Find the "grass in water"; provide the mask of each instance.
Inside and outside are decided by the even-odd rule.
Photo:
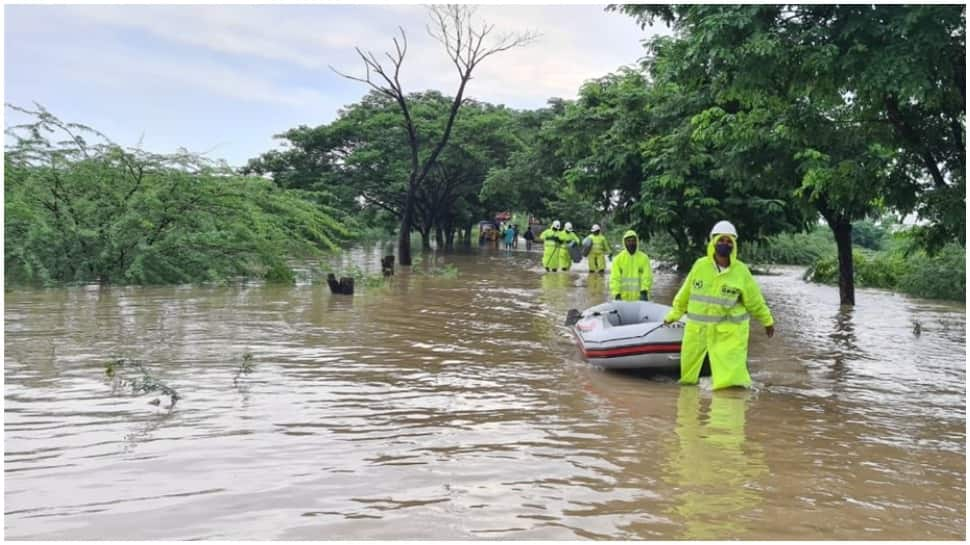
[[[355,287],[376,288],[385,286],[385,278],[380,272],[374,273],[368,273],[356,265],[352,265],[345,269],[323,266],[317,267],[312,273],[312,283],[325,283],[327,274],[332,272],[336,278],[348,277],[352,277],[354,280]]]
[[[453,279],[458,277],[459,273],[458,267],[452,263],[448,263],[440,266],[433,260],[431,266],[426,268],[421,265],[423,261],[421,256],[416,256],[412,261],[412,274],[430,276]]]
[[[236,384],[241,375],[245,374],[249,374],[254,368],[253,360],[253,356],[251,352],[247,352],[243,354],[242,361],[240,366],[237,370],[236,374],[233,379],[233,383]]]
[[[170,407],[174,407],[180,397],[176,390],[161,382],[148,371],[142,363],[120,358],[105,363],[105,375],[112,379],[114,388],[130,388],[133,393],[138,394],[153,392],[157,391],[170,397]],[[159,401],[157,399],[150,403],[158,405]]]

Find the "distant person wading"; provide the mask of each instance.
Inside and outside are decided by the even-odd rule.
[[[590,273],[605,273],[606,263],[606,257],[612,255],[607,239],[601,232],[600,225],[594,224],[591,229],[591,233],[589,236],[591,245],[588,256],[588,265]]]
[[[544,267],[547,272],[554,272],[558,270],[560,248],[561,244],[559,236],[559,232],[561,225],[559,220],[554,220],[550,228],[545,229],[540,235],[540,238],[543,242],[543,257],[542,262]]]
[[[564,226],[564,231],[560,232],[559,235],[562,247],[559,253],[559,266],[564,271],[569,271],[573,262],[569,249],[572,246],[580,244],[580,240],[573,230],[573,226],[570,222],[566,222]]]
[[[629,301],[649,299],[649,292],[652,286],[652,273],[650,260],[646,254],[638,249],[639,241],[638,236],[633,230],[628,230],[623,234],[624,249],[613,259],[610,277],[610,292],[615,299]]]

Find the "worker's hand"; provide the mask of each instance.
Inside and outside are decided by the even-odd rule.
[[[646,301],[648,300],[648,296],[647,291],[643,290],[641,291],[640,292],[640,300],[642,301]]]
[[[617,295],[616,293],[615,300],[621,300],[622,295],[618,293]]]
[[[765,332],[768,337],[773,337],[775,331],[774,326],[775,325],[765,326]]]
[[[666,326],[671,324],[672,322],[673,324],[673,320],[670,320],[665,318],[663,321],[663,325],[665,325]]]

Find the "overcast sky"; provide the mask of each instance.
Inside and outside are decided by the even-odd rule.
[[[358,101],[368,88],[333,74],[328,65],[356,75],[364,73],[354,46],[381,54],[393,46],[391,39],[402,25],[410,44],[401,78],[406,92],[436,89],[449,96],[457,89],[457,75],[441,46],[427,34],[428,10],[420,5],[164,5],[5,5],[4,100],[23,107],[37,101],[61,119],[91,125],[121,144],[165,153],[184,147],[238,165],[279,144],[271,136],[301,124],[314,126],[332,121],[340,108]],[[537,31],[542,37],[529,46],[491,56],[477,68],[466,94],[479,100],[526,109],[542,107],[550,97],[574,98],[581,83],[635,63],[643,56],[642,41],[656,31],[642,31],[631,16],[604,12],[602,5],[552,5],[488,6],[478,7],[475,20],[496,24],[496,31]],[[23,120],[5,108],[5,125]]]

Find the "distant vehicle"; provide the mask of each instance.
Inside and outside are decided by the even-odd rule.
[[[497,242],[499,234],[499,229],[497,224],[491,220],[483,220],[478,223],[479,229],[479,244],[483,244],[486,242]]]

